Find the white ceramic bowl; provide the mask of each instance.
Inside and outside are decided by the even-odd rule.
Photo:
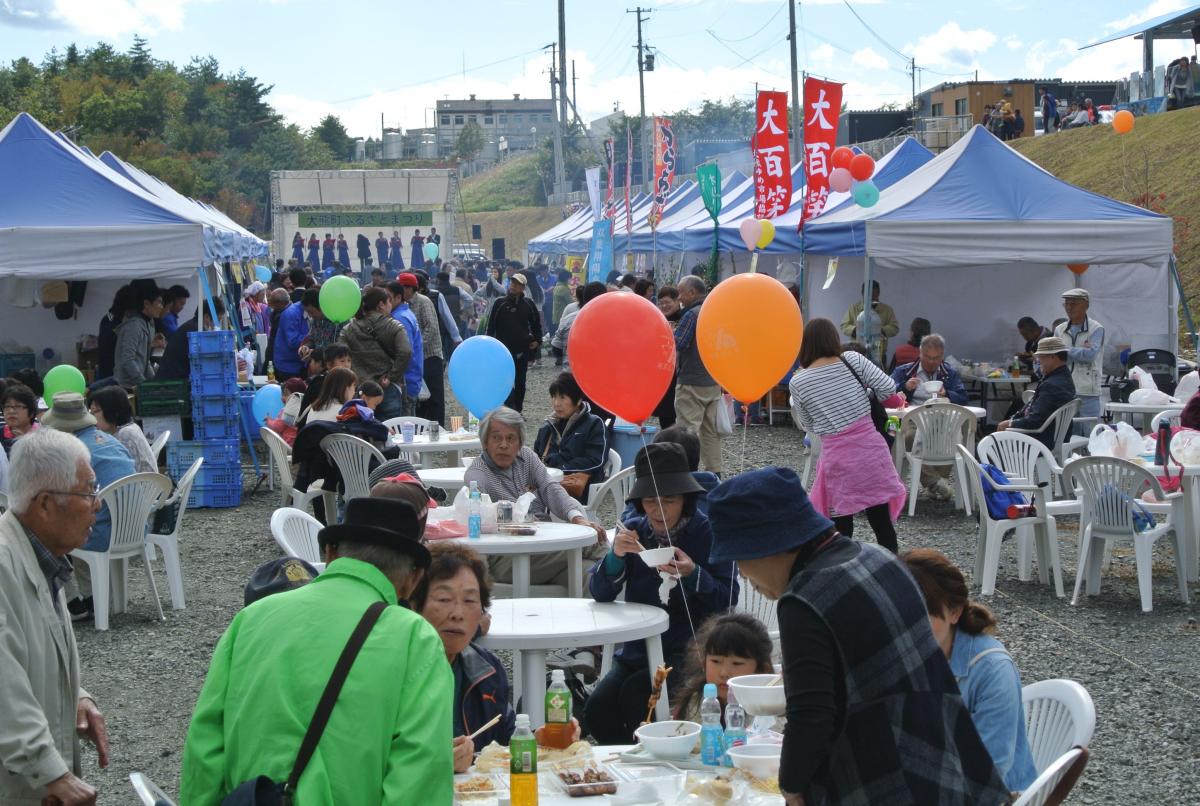
[[[944,385],[942,381],[934,380],[927,381],[922,384],[924,391],[930,394],[936,393],[942,391]]]
[[[759,743],[738,746],[729,749],[728,754],[736,768],[742,769],[759,778],[771,780],[777,778],[780,765],[782,745],[778,744]]]
[[[686,759],[698,743],[701,726],[695,722],[673,720],[646,724],[639,727],[635,732],[635,736],[651,755],[661,759]]]
[[[646,549],[639,552],[637,556],[650,568],[657,568],[657,566],[667,563],[673,558],[674,554],[672,547],[663,547],[654,549]]]
[[[728,682],[728,686],[734,693],[738,702],[749,715],[756,716],[779,716],[786,712],[786,700],[783,682],[769,687],[765,685],[777,676],[773,674],[756,674],[733,677]]]

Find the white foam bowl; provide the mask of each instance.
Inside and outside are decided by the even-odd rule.
[[[650,568],[656,568],[671,561],[674,556],[673,548],[669,547],[664,547],[653,549],[646,549],[639,552],[637,556]]]
[[[738,702],[746,712],[754,716],[779,716],[786,712],[786,697],[782,682],[771,687],[766,684],[775,678],[775,674],[756,674],[735,677],[730,679],[727,684],[734,693]]]
[[[923,388],[926,392],[931,394],[942,391],[944,386],[943,381],[933,380],[931,381],[927,381],[922,384]]]
[[[738,746],[729,749],[728,754],[736,768],[742,769],[758,778],[772,780],[778,777],[781,755],[782,745],[776,744],[759,743]]]
[[[635,732],[635,736],[651,755],[661,759],[687,759],[698,742],[701,726],[696,722],[672,720],[646,724],[639,727]]]

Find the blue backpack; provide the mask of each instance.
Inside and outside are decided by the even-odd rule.
[[[1008,520],[1008,507],[1013,505],[1020,506],[1028,505],[1029,501],[1024,494],[996,489],[993,483],[1004,485],[1011,483],[1005,474],[998,468],[990,464],[981,464],[982,471],[980,475],[984,497],[990,517],[994,520]]]

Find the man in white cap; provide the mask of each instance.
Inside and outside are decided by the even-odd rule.
[[[525,290],[528,284],[526,276],[521,273],[516,273],[510,278],[507,295],[498,299],[493,303],[488,319],[486,335],[493,336],[503,343],[512,355],[516,369],[514,387],[504,405],[519,412],[523,409],[526,386],[526,375],[529,361],[537,356],[540,349],[543,332],[540,313],[536,304],[525,297]]]
[[[1054,334],[1067,345],[1068,367],[1074,383],[1076,396],[1081,402],[1079,417],[1099,417],[1101,412],[1100,397],[1102,366],[1105,333],[1103,325],[1088,315],[1090,300],[1088,291],[1081,288],[1073,288],[1063,292],[1062,297],[1067,320],[1055,327]]]
[[[1076,397],[1076,392],[1071,373],[1067,366],[1068,350],[1062,339],[1057,337],[1046,337],[1038,342],[1036,351],[1032,354],[1035,362],[1040,365],[1041,380],[1031,400],[1012,418],[999,423],[996,429],[1002,431],[1011,428],[1028,431],[1035,431],[1043,426],[1049,416]],[[1035,436],[1053,452],[1058,448],[1051,429],[1047,430]]]

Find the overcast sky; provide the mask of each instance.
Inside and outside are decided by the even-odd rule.
[[[289,120],[307,128],[329,112],[340,116],[353,136],[379,135],[381,113],[388,126],[418,127],[430,123],[435,100],[476,94],[479,98],[548,97],[550,56],[541,49],[557,38],[556,0],[446,0],[416,3],[405,0],[91,0],[0,0],[0,59],[26,56],[37,62],[52,48],[108,41],[123,51],[137,33],[148,39],[154,55],[182,66],[194,56],[213,55],[229,73],[241,67],[274,88],[269,100]],[[844,0],[805,0],[800,7],[798,40],[800,69],[844,82],[849,107],[864,109],[911,98],[907,59],[916,58],[919,87],[968,78],[977,70],[981,79],[1037,78],[1114,79],[1141,68],[1141,42],[1129,39],[1080,51],[1078,47],[1139,21],[1191,5],[1187,0],[1088,0],[852,0],[848,6]],[[754,87],[788,89],[787,0],[647,0],[652,10],[643,26],[644,41],[658,53],[657,69],[646,76],[647,112],[666,112],[712,99],[752,96]],[[619,108],[637,113],[636,22],[625,1],[567,0],[568,71],[574,60],[580,114],[588,121]],[[1193,51],[1192,42],[1158,42],[1156,64]]]

